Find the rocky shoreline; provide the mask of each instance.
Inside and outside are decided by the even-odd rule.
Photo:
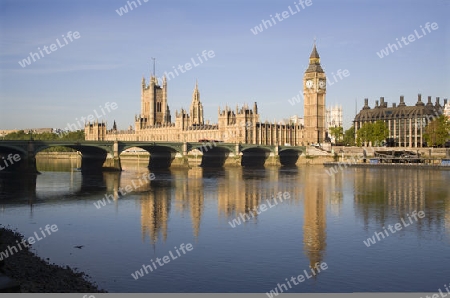
[[[106,291],[99,289],[97,285],[87,280],[88,275],[82,272],[78,272],[69,267],[63,267],[49,263],[38,257],[27,248],[25,248],[7,257],[3,256],[3,260],[0,260],[0,280],[4,280],[9,278],[13,280],[13,283],[20,285],[20,292],[25,293],[101,293]],[[12,247],[23,240],[23,236],[17,232],[11,230],[4,227],[0,227],[0,253],[8,250],[8,246]],[[5,282],[4,285],[0,284],[0,292],[13,291],[17,291],[18,287],[7,286]]]

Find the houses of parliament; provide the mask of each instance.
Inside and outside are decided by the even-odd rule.
[[[326,75],[320,64],[320,59],[315,43],[309,58],[309,65],[304,74],[303,81],[304,109],[304,124],[298,123],[278,123],[260,122],[256,101],[251,108],[247,105],[233,109],[227,106],[222,109],[218,107],[218,124],[210,124],[204,120],[203,107],[197,82],[195,86],[189,111],[183,109],[175,112],[175,122],[172,122],[172,115],[169,107],[167,95],[167,78],[163,77],[161,86],[156,76],[152,75],[148,83],[143,77],[141,87],[141,113],[135,116],[135,128],[124,131],[118,131],[115,122],[113,128],[108,130],[104,122],[85,123],[85,139],[99,141],[159,141],[182,142],[197,142],[201,140],[215,140],[230,143],[237,143],[267,145],[280,145],[303,146],[313,143],[322,143],[325,139],[325,117]]]

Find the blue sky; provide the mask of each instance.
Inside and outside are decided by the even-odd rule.
[[[216,122],[218,107],[258,103],[261,121],[287,118],[292,115],[303,116],[303,102],[292,106],[288,100],[302,92],[302,80],[315,37],[323,68],[332,84],[327,87],[327,105],[342,105],[344,110],[344,127],[348,128],[355,115],[355,100],[359,110],[367,96],[371,106],[383,95],[390,105],[404,95],[407,105],[415,104],[419,92],[426,101],[426,96],[445,98],[450,97],[450,0],[417,1],[413,0],[376,1],[360,0],[311,0],[312,4],[285,19],[255,35],[250,30],[272,15],[293,9],[298,0],[257,1],[217,0],[213,1],[197,0],[139,0],[141,4],[121,16],[115,11],[128,3],[122,0],[95,1],[17,0],[0,0],[0,129],[51,127],[63,128],[81,118],[96,113],[111,126],[114,119],[122,130],[134,124],[134,115],[140,113],[140,90],[142,75],[148,78],[152,70],[152,57],[156,57],[156,75],[160,75],[176,66],[195,60],[199,65],[174,78],[168,82],[168,100],[174,122],[176,110],[189,107],[194,86],[197,78],[206,119]],[[390,43],[414,33],[415,29],[422,37],[381,58],[376,54]],[[56,43],[57,38],[63,46],[22,68],[18,63],[40,48]],[[204,51],[214,51],[215,56],[200,64],[196,56]],[[79,38],[65,44],[61,38],[69,32],[79,31]],[[424,35],[420,29],[428,22],[438,24],[438,28]],[[108,102],[116,102],[118,107],[102,116],[101,109]],[[335,81],[332,76],[340,69],[349,71],[350,76]]]

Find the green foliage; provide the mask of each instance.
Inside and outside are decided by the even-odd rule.
[[[58,140],[59,138],[59,136],[57,134],[48,132],[46,132],[37,134],[36,133],[32,134],[32,138],[35,140],[44,141],[51,141]]]
[[[380,120],[374,123],[367,122],[363,124],[357,133],[357,139],[356,141],[359,147],[363,142],[371,142],[373,146],[380,144],[389,136],[389,130],[386,123]]]
[[[365,142],[370,142],[370,141],[372,134],[372,130],[373,126],[372,123],[366,122],[361,127],[357,132],[357,137],[356,141],[358,145],[359,146],[360,146]]]
[[[374,123],[373,124],[372,133],[372,137],[371,142],[372,140],[372,145],[378,145],[380,144],[388,138],[389,134],[389,129],[387,125],[384,121],[380,120]]]
[[[85,139],[85,137],[84,130],[80,130],[76,131],[71,131],[67,133],[62,134],[61,140],[79,141],[84,141]]]
[[[6,140],[30,140],[31,136],[28,134],[27,134],[22,130],[15,132],[5,135],[3,139]]]
[[[65,132],[58,134],[50,132],[39,133],[26,133],[22,130],[15,132],[5,135],[4,140],[26,140],[49,141],[59,141],[57,140],[66,141],[84,141],[85,137],[84,134],[84,130]],[[43,152],[75,152],[76,150],[67,147],[59,146],[44,149]]]
[[[443,115],[429,123],[425,129],[423,136],[425,140],[429,146],[443,146],[450,137],[450,121],[446,116]]]
[[[330,131],[331,136],[335,138],[335,143],[338,143],[341,139],[344,134],[343,127],[332,127],[331,126]]]
[[[337,153],[335,152],[334,151],[333,160],[334,162],[338,162],[339,161],[339,157]]]
[[[343,141],[345,145],[354,146],[355,144],[355,128],[356,127],[352,126],[347,130],[346,130],[343,137]]]

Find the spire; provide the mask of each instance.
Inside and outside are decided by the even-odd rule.
[[[196,80],[195,88],[193,92],[192,98],[192,102],[190,108],[190,112],[191,120],[192,120],[191,124],[196,125],[202,125],[204,124],[203,115],[203,107],[200,100],[200,93],[198,89],[198,81]]]
[[[156,58],[152,57],[151,58],[153,61],[153,71],[152,75],[156,77]]]
[[[198,82],[196,79],[195,89],[194,87],[193,96],[193,102],[201,101],[200,100],[200,94],[198,88]]]
[[[315,40],[314,42],[313,49],[310,56],[310,60],[312,58],[320,58],[320,57],[317,50]]]
[[[323,73],[324,72],[320,64],[320,57],[317,50],[315,39],[314,41],[313,47],[309,60],[309,66],[307,70],[306,69],[306,73],[311,72]]]

